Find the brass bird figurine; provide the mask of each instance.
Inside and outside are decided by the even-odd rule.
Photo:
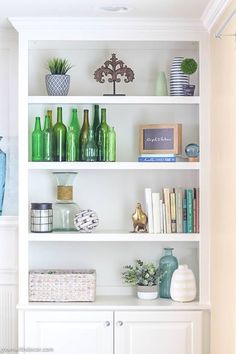
[[[142,208],[141,203],[137,203],[137,205],[135,211],[132,215],[133,226],[134,228],[133,232],[136,233],[143,233],[147,232],[147,227],[148,219],[147,215],[143,212]]]

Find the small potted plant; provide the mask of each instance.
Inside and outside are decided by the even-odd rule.
[[[122,277],[125,283],[135,286],[137,286],[137,294],[138,298],[145,300],[150,300],[158,298],[158,286],[163,275],[162,276],[161,272],[154,263],[150,262],[146,263],[140,260],[137,260],[134,266],[128,265],[124,266],[124,272],[122,272]]]
[[[48,61],[47,67],[51,74],[47,74],[45,78],[48,95],[53,96],[65,96],[67,95],[69,91],[70,81],[70,77],[71,76],[66,73],[72,68],[72,66],[68,61],[67,59],[55,58],[53,58]]]
[[[197,70],[198,66],[197,62],[192,58],[187,58],[183,60],[181,64],[181,69],[183,73],[189,76],[189,82],[190,80],[190,75],[194,74]],[[183,87],[184,95],[187,96],[192,96],[194,95],[195,85],[191,85],[188,83],[189,84],[184,84]]]

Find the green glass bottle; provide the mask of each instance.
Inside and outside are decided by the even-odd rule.
[[[50,121],[50,127],[52,130],[53,125],[52,114],[52,110],[47,110],[47,116],[49,117]]]
[[[76,160],[79,161],[79,145],[80,129],[81,131],[80,124],[78,118],[78,113],[76,108],[72,109],[72,114],[70,123],[69,127],[72,127],[74,131],[75,136],[76,150]]]
[[[85,146],[85,161],[92,162],[97,161],[98,153],[98,151],[94,136],[94,132],[93,128],[89,128],[89,130],[87,142]]]
[[[76,161],[77,149],[76,133],[73,127],[69,126],[68,129],[67,133],[66,150],[66,161],[70,161],[71,162]]]
[[[106,161],[107,159],[107,140],[108,128],[109,128],[106,122],[106,109],[102,108],[104,109],[101,109],[101,122],[97,129],[96,134],[96,141],[98,149],[98,161]]]
[[[50,118],[49,116],[45,116],[44,127],[42,134],[43,138],[43,161],[53,161],[52,152],[52,143],[53,145],[52,138],[53,140],[52,131]]]
[[[108,153],[108,161],[111,162],[117,161],[116,160],[116,135],[114,127],[110,128],[109,128],[107,137],[108,143],[108,147],[107,151]]]
[[[94,105],[94,115],[93,126],[93,130],[95,134],[96,132],[96,131],[100,123],[99,109],[99,105]]]
[[[84,110],[84,119],[80,135],[80,142],[79,146],[80,152],[80,160],[82,161],[86,161],[85,154],[85,149],[88,138],[89,126],[89,112],[88,110]]]
[[[57,110],[57,123],[54,125],[53,130],[53,151],[54,161],[65,161],[66,159],[66,134],[67,130],[65,125],[63,124],[62,117],[62,107],[58,107]]]
[[[35,125],[34,130],[32,134],[32,161],[43,161],[43,136],[42,132],[41,127],[40,117],[36,117],[35,120]]]

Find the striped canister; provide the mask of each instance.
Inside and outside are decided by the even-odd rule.
[[[189,82],[189,76],[184,74],[181,69],[181,64],[184,58],[182,57],[175,57],[173,60],[170,72],[170,95],[173,96],[184,96],[183,85],[187,84],[188,86]]]
[[[188,265],[179,265],[178,269],[175,270],[172,277],[171,282],[170,294],[172,299],[175,301],[180,302],[186,302],[193,301],[196,297],[196,282],[195,277],[191,269],[188,268]]]

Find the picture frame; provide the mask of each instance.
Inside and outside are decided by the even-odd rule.
[[[152,124],[148,125],[140,125],[140,154],[173,154],[177,155],[182,154],[182,124]]]

